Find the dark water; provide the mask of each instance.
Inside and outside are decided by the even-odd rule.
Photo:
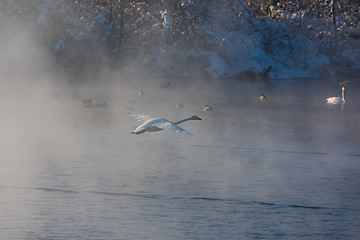
[[[261,103],[256,98],[247,101],[248,96],[237,93],[237,89],[216,99],[210,98],[214,107],[214,112],[201,112],[204,103],[192,104],[189,111],[169,113],[171,120],[195,112],[198,108],[198,115],[204,120],[185,123],[181,126],[200,138],[194,138],[166,131],[135,136],[129,134],[136,122],[124,114],[117,115],[118,125],[102,126],[92,122],[96,112],[80,113],[73,121],[85,121],[83,128],[79,123],[31,135],[27,137],[9,139],[8,149],[3,149],[0,184],[0,231],[2,239],[360,239],[360,111],[355,100],[349,100],[344,107],[324,105],[324,97],[309,92],[306,99],[296,88],[283,96],[268,97],[268,101]],[[272,95],[276,90],[268,90]]]

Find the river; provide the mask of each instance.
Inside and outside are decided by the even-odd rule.
[[[125,114],[123,107],[129,97],[115,98],[113,93],[108,109],[86,109],[79,106],[68,108],[71,101],[67,100],[54,107],[43,106],[54,115],[20,104],[21,118],[17,112],[1,122],[5,133],[1,138],[2,150],[0,177],[0,232],[3,239],[358,239],[360,234],[360,111],[358,98],[355,90],[347,92],[347,103],[343,106],[330,106],[325,103],[325,97],[340,95],[340,90],[329,87],[318,92],[312,90],[320,85],[279,83],[262,88],[253,88],[249,85],[226,89],[219,89],[197,92],[197,87],[188,89],[187,93],[173,91],[162,95],[161,90],[146,90],[142,101],[137,94],[133,112],[141,114],[159,115],[173,121],[196,114],[203,120],[184,123],[180,126],[198,137],[165,131],[135,135],[129,133],[140,123]],[[207,104],[213,107],[212,112],[203,112],[202,107]],[[184,103],[184,109],[177,110],[174,103]],[[258,100],[260,93],[268,97],[263,103]]]

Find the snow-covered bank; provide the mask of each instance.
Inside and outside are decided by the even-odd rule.
[[[131,75],[204,76],[210,78],[266,79],[271,78],[317,78],[340,77],[351,79],[360,78],[360,23],[345,11],[340,12],[336,19],[336,32],[334,32],[328,16],[329,5],[325,5],[315,14],[308,9],[301,9],[298,5],[291,8],[284,5],[269,5],[261,14],[252,1],[215,1],[199,2],[189,1],[153,3],[139,2],[135,4],[127,1],[110,5],[102,1],[94,3],[85,1],[68,2],[64,0],[49,0],[45,1],[20,1],[16,3],[10,1],[1,12],[2,24],[15,29],[20,25],[36,33],[43,47],[44,55],[53,58],[51,69],[66,75],[75,75],[79,77],[94,77],[105,68]]]

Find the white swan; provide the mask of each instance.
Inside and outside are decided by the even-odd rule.
[[[342,87],[342,95],[341,99],[340,97],[333,97],[325,99],[327,100],[327,103],[334,104],[338,104],[345,103],[344,93],[345,91],[345,87]]]
[[[127,112],[129,115],[142,122],[144,123],[137,127],[136,128],[132,133],[137,135],[146,132],[152,132],[164,130],[169,130],[173,131],[187,134],[191,136],[193,136],[193,135],[177,125],[186,121],[193,120],[202,120],[197,116],[195,115],[191,117],[175,122],[171,122],[168,120],[164,118],[159,118],[151,116],[134,114],[134,113]]]

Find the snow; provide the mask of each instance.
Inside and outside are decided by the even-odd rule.
[[[59,40],[55,46],[54,49],[56,52],[61,52],[65,50],[66,46],[64,41],[63,40]]]
[[[161,11],[161,13],[163,21],[163,26],[167,28],[170,27],[171,27],[172,23],[171,13],[169,12],[165,9],[164,11]]]
[[[105,24],[107,21],[106,17],[102,14],[98,14],[96,17],[97,21],[102,24]]]
[[[47,16],[49,12],[49,6],[45,4],[42,4],[38,6],[37,9],[39,12],[38,24],[46,24],[47,22]]]
[[[224,60],[217,54],[214,52],[210,52],[208,56],[207,56],[210,61],[210,65],[206,70],[209,75],[215,78],[218,78],[224,76],[226,73],[226,64]]]
[[[355,24],[346,16],[337,16],[337,36],[335,40],[332,25],[315,16],[309,16],[303,11],[291,12],[272,5],[269,9],[271,17],[252,17],[257,12],[249,7],[235,14],[225,6],[220,8],[207,5],[208,12],[202,12],[209,15],[201,21],[191,16],[204,7],[200,2],[196,4],[191,1],[181,3],[183,16],[174,15],[174,8],[165,4],[153,12],[146,12],[140,3],[138,8],[141,14],[132,16],[127,8],[123,32],[120,39],[120,21],[114,8],[113,22],[108,22],[106,8],[97,11],[90,8],[84,16],[75,8],[76,4],[69,6],[62,1],[48,0],[36,6],[38,16],[37,23],[44,33],[54,32],[47,42],[47,49],[52,49],[54,54],[66,51],[68,55],[64,54],[55,56],[67,58],[64,62],[71,62],[76,69],[77,62],[69,59],[76,55],[79,59],[92,58],[101,61],[100,56],[111,55],[119,71],[126,69],[129,73],[144,74],[160,74],[176,76],[203,75],[213,78],[232,78],[245,77],[263,78],[319,78],[331,69],[335,68],[334,72],[349,72],[358,76],[360,71],[360,23]],[[265,77],[266,69],[270,69]]]

